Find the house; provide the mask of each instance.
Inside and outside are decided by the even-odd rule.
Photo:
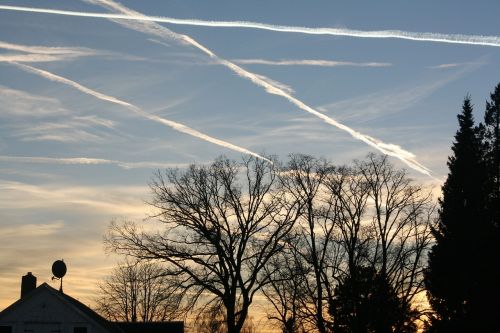
[[[184,333],[184,322],[127,323],[110,322],[79,301],[64,293],[55,289],[45,282],[36,288],[36,278],[29,272],[22,280],[21,289],[21,298],[5,309],[0,314],[0,333],[134,333],[138,332],[145,333]]]

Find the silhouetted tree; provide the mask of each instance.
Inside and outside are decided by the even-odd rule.
[[[362,173],[359,165],[348,167],[346,166],[335,168],[334,172],[329,173],[326,182],[326,191],[334,209],[330,212],[331,219],[335,221],[336,231],[336,241],[339,245],[339,249],[342,253],[343,260],[345,263],[343,269],[347,275],[356,270],[361,264],[365,264],[369,256],[368,253],[369,243],[374,234],[371,225],[365,222],[366,216],[369,212],[370,185],[366,178]]]
[[[417,297],[425,292],[424,277],[424,272],[426,265],[426,255],[431,246],[432,236],[431,231],[435,221],[435,205],[432,200],[431,192],[410,179],[406,170],[396,168],[388,161],[388,157],[370,154],[365,160],[356,163],[358,172],[368,188],[368,195],[371,202],[364,218],[371,220],[371,233],[368,243],[368,259],[370,264],[381,276],[385,276],[397,293],[399,298],[408,305],[412,305]]]
[[[333,277],[337,275],[335,272],[338,268],[335,246],[333,239],[335,227],[335,223],[331,218],[330,212],[333,208],[333,201],[322,200],[325,190],[325,181],[327,176],[332,170],[332,166],[323,159],[319,159],[308,155],[292,155],[282,173],[281,181],[288,194],[297,202],[303,203],[304,207],[294,229],[296,236],[289,244],[296,262],[295,267],[309,267],[308,271],[303,271],[305,277],[302,286],[302,297],[301,302],[305,303],[300,308],[302,320],[308,322],[321,333],[328,332],[329,321],[327,315],[329,293],[333,290],[334,284]]]
[[[490,96],[491,100],[486,102],[486,109],[484,119],[484,127],[483,138],[485,151],[484,154],[484,158],[487,170],[487,186],[489,194],[488,210],[489,210],[491,219],[496,226],[500,228],[500,82],[495,88],[493,93]]]
[[[339,323],[347,332],[411,332],[415,330],[415,323],[426,309],[417,307],[413,302],[424,292],[423,273],[426,264],[425,257],[432,241],[431,228],[435,220],[434,215],[435,210],[430,193],[410,179],[405,170],[398,170],[388,162],[387,157],[370,154],[366,159],[356,162],[354,166],[349,168],[339,168],[329,177],[328,188],[336,202],[334,211],[339,236],[336,241],[341,245],[340,249],[346,258],[341,267],[340,283],[335,290],[330,312],[336,327],[333,331],[340,330]],[[358,308],[357,303],[361,298],[365,309],[346,317],[345,314]],[[364,300],[365,293],[370,293],[370,301]],[[378,289],[365,289],[369,285],[377,286]],[[373,304],[372,312],[365,313]],[[352,325],[348,324],[347,317]]]
[[[452,148],[453,154],[448,160],[449,174],[442,188],[443,196],[440,201],[439,222],[434,232],[436,242],[429,256],[429,266],[425,276],[429,300],[435,312],[430,332],[451,332],[500,331],[494,313],[499,307],[498,298],[493,298],[491,287],[499,281],[493,281],[492,267],[498,266],[498,258],[494,257],[495,240],[491,222],[487,216],[487,174],[483,158],[482,144],[480,140],[479,130],[474,125],[470,98],[466,97],[463,104],[462,111],[458,116],[459,126]]]
[[[199,312],[195,319],[194,324],[194,332],[199,333],[227,333],[226,321],[224,312],[224,308],[219,305],[221,304],[213,304],[210,306],[206,307]],[[250,316],[245,322],[242,329],[241,328],[241,333],[256,333],[252,322],[252,318]]]
[[[157,172],[150,186],[153,192],[151,204],[158,212],[155,216],[164,225],[161,232],[145,232],[133,223],[112,224],[106,239],[109,249],[140,259],[163,261],[166,265],[165,274],[176,276],[185,301],[191,309],[204,304],[221,304],[224,308],[225,325],[228,333],[239,333],[243,327],[255,295],[269,282],[270,277],[264,268],[270,259],[283,250],[285,238],[293,227],[299,213],[301,203],[288,200],[288,195],[284,193],[278,181],[278,171],[273,163],[254,158],[245,158],[241,164],[224,158],[219,158],[209,166],[193,165],[185,171],[171,169],[163,173]]]
[[[339,285],[355,278],[360,266],[367,267],[379,275],[395,294],[400,306],[408,311],[396,313],[403,316],[396,321],[388,317],[386,321],[400,323],[397,329],[401,330],[417,320],[420,313],[413,308],[415,299],[424,293],[423,270],[425,266],[425,255],[429,248],[432,237],[431,226],[434,221],[434,207],[429,192],[410,180],[405,171],[396,169],[388,162],[387,157],[372,155],[350,167],[335,167],[325,161],[305,155],[293,155],[282,173],[282,181],[290,197],[305,204],[302,213],[293,230],[285,256],[281,261],[284,265],[271,267],[275,281],[266,290],[268,298],[274,305],[276,316],[283,328],[304,327],[307,331],[332,332],[339,312],[330,309]],[[376,321],[382,323],[386,320],[381,315],[392,316],[395,312],[383,309],[384,303],[379,303],[380,315]],[[299,278],[294,276],[297,271],[303,274]],[[291,277],[287,282],[283,281],[286,276]]]
[[[487,317],[486,327],[491,327],[500,332],[500,324],[496,323],[497,310],[500,305],[500,267],[499,263],[500,253],[500,82],[490,95],[490,101],[487,101],[484,118],[484,125],[481,138],[483,142],[483,159],[486,172],[485,194],[486,204],[486,227],[484,233],[487,236],[483,238],[484,262],[485,266],[481,283],[481,291],[478,298],[479,305],[476,310],[480,316]],[[484,320],[484,319],[478,316],[478,320]]]
[[[333,332],[340,333],[389,333],[396,332],[400,333],[411,332],[416,332],[417,327],[409,306],[397,296],[396,292],[384,275],[378,273],[371,267],[364,267],[358,266],[352,270],[350,275],[339,284],[335,289],[335,296],[332,298],[329,310],[334,319]]]
[[[112,273],[99,285],[99,292],[100,296],[96,299],[96,310],[107,319],[115,321],[134,322],[140,322],[161,321],[170,320],[176,317],[180,299],[178,298],[175,290],[175,286],[169,278],[163,276],[163,268],[157,264],[151,263],[134,263],[126,262],[113,269]]]
[[[196,333],[224,333],[228,330],[225,329],[225,320],[223,307],[217,304],[212,305],[207,307],[201,311],[199,313],[196,317],[194,325]]]
[[[287,247],[278,255],[271,260],[266,267],[271,277],[270,282],[262,291],[272,308],[268,315],[268,319],[277,322],[282,333],[298,333],[303,331],[301,316],[303,312],[303,307],[307,306],[306,297],[306,277],[308,276],[310,268],[299,256],[295,247]],[[288,242],[293,242],[298,239],[291,236]]]
[[[111,224],[106,240],[108,249],[142,260],[158,260],[164,263],[164,275],[170,277],[182,300],[182,308],[206,314],[203,310],[216,308],[218,312],[200,327],[232,333],[242,332],[255,294],[262,292],[275,310],[268,317],[278,320],[284,332],[306,331],[328,333],[333,331],[335,323],[343,320],[343,309],[331,308],[343,291],[342,285],[357,284],[359,267],[367,267],[373,274],[368,277],[376,288],[370,291],[371,304],[375,304],[370,324],[376,332],[384,332],[389,325],[392,331],[410,332],[417,317],[412,302],[422,290],[423,257],[429,247],[433,208],[429,193],[409,179],[405,171],[394,168],[384,156],[371,155],[350,167],[336,167],[324,160],[305,155],[292,155],[285,166],[248,157],[241,164],[221,157],[207,166],[194,165],[186,170],[168,170],[164,173],[157,172],[151,184],[153,196],[150,204],[158,210],[155,216],[162,230],[144,229],[130,222]],[[362,295],[365,291],[360,288],[355,295]]]

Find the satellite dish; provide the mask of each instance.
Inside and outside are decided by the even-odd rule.
[[[57,260],[53,263],[52,268],[52,272],[55,278],[62,279],[66,273],[67,272],[67,268],[66,265],[63,260]]]
[[[57,260],[53,263],[52,267],[52,271],[53,275],[52,280],[57,279],[61,280],[60,281],[60,287],[59,291],[62,293],[63,292],[62,281],[67,271],[67,269],[66,265],[62,259],[61,260]]]

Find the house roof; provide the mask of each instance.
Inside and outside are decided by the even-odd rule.
[[[52,296],[67,304],[87,318],[110,333],[125,333],[115,324],[107,320],[79,301],[70,296],[55,289],[46,283],[43,283],[34,290],[30,292],[22,298],[18,300],[5,309],[0,314],[0,319],[6,314],[14,310],[24,303],[29,301],[30,299],[43,292],[48,292]]]
[[[45,292],[47,292],[52,296],[71,307],[76,311],[105,330],[110,333],[184,333],[184,324],[182,321],[162,322],[138,322],[134,323],[118,322],[112,322],[107,320],[79,301],[70,296],[55,289],[46,283],[43,283],[35,289],[27,294],[22,298],[18,300],[2,311],[0,313],[0,321],[4,315],[13,311],[23,303],[27,302],[38,294]]]

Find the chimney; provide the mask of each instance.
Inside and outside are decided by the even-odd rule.
[[[29,272],[24,276],[22,276],[21,291],[21,298],[25,297],[27,294],[36,289],[36,277],[30,272]]]

